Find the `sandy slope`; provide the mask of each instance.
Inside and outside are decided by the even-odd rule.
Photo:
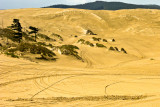
[[[0,54],[0,106],[23,106],[24,104],[27,106],[56,106],[65,107],[77,106],[75,107],[85,106],[104,107],[109,106],[123,107],[121,106],[140,107],[144,106],[149,107],[153,106],[156,107],[160,106],[159,102],[160,100],[160,90],[159,92],[160,85],[159,81],[160,59],[160,39],[159,34],[160,10],[145,10],[141,9],[133,10],[105,11],[77,10],[78,9],[19,9],[15,10],[0,10],[0,18],[3,18],[4,27],[9,26],[12,22],[13,18],[18,18],[24,27],[26,28],[31,25],[35,26],[41,29],[40,32],[50,36],[53,33],[61,34],[65,41],[61,43],[52,43],[56,45],[65,44],[72,44],[77,45],[80,49],[80,54],[85,62],[79,61],[74,58],[69,56],[59,55],[56,57],[60,58],[55,62],[45,62],[41,61],[37,63],[22,59],[14,59]],[[64,102],[66,101],[58,102],[47,100],[47,98],[53,97],[75,97],[98,96],[103,96],[105,95],[116,95],[129,96],[145,95],[150,96],[145,99],[137,100],[135,101],[127,100],[89,101],[81,101]],[[94,48],[79,44],[77,41],[81,38],[95,43],[97,43],[91,40],[92,35],[85,35],[84,30],[90,29],[97,34],[96,36],[109,40],[114,38],[117,42],[111,42],[105,43],[101,42],[109,48],[111,46],[116,46],[119,48],[125,48],[129,54],[125,54],[121,52],[116,52],[108,51],[108,49],[98,48],[94,47]],[[27,101],[5,101],[9,99],[16,99],[19,98],[46,98],[45,100]],[[74,38],[74,34],[78,36],[78,38]],[[106,89],[104,88],[109,85]]]

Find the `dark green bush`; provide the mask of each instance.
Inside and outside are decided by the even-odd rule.
[[[29,41],[33,41],[31,42],[36,41],[31,37],[26,33],[26,32],[22,32],[22,34],[25,39],[25,40]]]
[[[8,28],[2,29],[0,27],[0,37],[3,37],[1,38],[5,37],[15,42],[19,42],[19,39],[16,38],[17,36],[16,37],[15,32],[10,29],[6,29]]]
[[[87,30],[86,33],[86,34],[91,35],[98,35],[94,33],[90,30]]]
[[[121,48],[121,51],[127,54],[126,50],[123,48]]]
[[[13,53],[15,52],[6,52],[5,54],[10,56],[14,58],[20,58],[18,56]]]
[[[24,43],[20,43],[17,49],[22,52],[29,52],[33,54],[40,54],[45,55],[51,57],[56,56],[56,54],[50,50],[42,46],[34,44]]]
[[[85,42],[85,40],[84,39],[80,39],[79,38],[78,43],[81,42],[83,45]]]
[[[72,55],[76,57],[78,59],[83,59],[77,54],[79,53],[75,50],[79,50],[80,49],[76,46],[72,45],[63,45],[60,47],[59,48],[62,54],[67,55]]]
[[[38,37],[42,38],[49,41],[55,41],[55,40],[51,38],[44,34],[38,33],[37,36]]]
[[[103,39],[103,42],[109,42],[105,39]]]
[[[86,41],[85,44],[88,45],[92,47],[94,47],[93,43],[91,43],[88,41]]]
[[[117,51],[119,51],[117,47],[115,47],[113,48]]]
[[[109,50],[114,51],[116,50],[111,46],[109,49]]]
[[[100,38],[93,37],[91,38],[95,41],[100,41],[102,39]]]
[[[37,44],[42,46],[46,46],[46,43],[44,42],[38,42]]]
[[[105,48],[107,47],[102,44],[96,43],[97,48],[98,47],[102,47]]]
[[[115,42],[115,39],[112,39],[112,42]]]
[[[63,41],[63,39],[60,35],[53,33],[52,34],[52,35],[58,38],[62,41]]]

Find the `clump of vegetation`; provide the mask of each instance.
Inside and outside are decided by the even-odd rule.
[[[37,36],[46,40],[51,41],[56,41],[56,40],[51,38],[44,34],[38,33]]]
[[[84,44],[85,42],[85,40],[84,39],[80,39],[79,38],[78,43],[80,43]]]
[[[115,39],[112,39],[112,42],[115,42]]]
[[[111,46],[109,49],[109,50],[114,51],[115,51],[115,48]]]
[[[62,41],[63,41],[63,39],[60,35],[53,33],[52,34],[52,35],[58,38]]]
[[[126,50],[123,48],[121,48],[121,51],[127,54]]]
[[[6,28],[2,29],[0,27],[0,37],[2,38],[6,37],[8,39],[12,40],[14,42],[19,42],[19,39],[16,38],[15,33],[15,32],[10,29]]]
[[[19,58],[19,56],[15,55],[14,52],[6,52],[5,54],[14,58]]]
[[[79,53],[75,50],[79,50],[80,49],[76,46],[72,45],[63,45],[59,47],[59,48],[61,52],[61,54],[68,55],[72,55],[76,57],[76,58],[81,60],[82,58],[77,54]]]
[[[23,38],[28,41],[34,42],[36,40],[34,39],[27,34],[26,32],[22,32]]]
[[[35,42],[37,38],[37,34],[39,30],[38,28],[31,26],[28,28],[32,31],[29,32],[29,34],[35,34]]]
[[[88,35],[98,35],[94,33],[91,31],[91,30],[87,30],[86,33]]]
[[[113,48],[117,51],[118,51],[120,50],[116,47]]]
[[[22,39],[22,31],[21,22],[20,24],[19,19],[13,19],[13,24],[10,24],[12,25],[7,27],[15,31],[14,33],[14,37],[19,41],[19,44]]]
[[[77,38],[79,36],[76,35],[73,37]]]
[[[94,47],[94,44],[88,41],[86,41],[85,44],[90,46],[93,47]]]
[[[103,42],[109,42],[105,39],[103,39]]]
[[[51,57],[56,56],[56,54],[50,50],[42,46],[34,44],[26,43],[23,43],[19,44],[20,45],[16,48],[20,51],[23,52],[29,52],[33,54],[40,54]]]
[[[0,47],[2,47],[2,44],[0,42]]]
[[[106,46],[102,44],[96,43],[96,46],[99,47],[106,48]]]
[[[91,38],[95,41],[100,41],[102,39],[100,38],[93,37]]]

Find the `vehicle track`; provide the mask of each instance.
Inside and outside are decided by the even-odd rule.
[[[89,58],[86,53],[86,51],[82,51],[81,50],[80,55],[82,58],[87,64],[85,68],[91,68],[93,64],[92,63],[92,62]]]
[[[45,78],[57,76],[62,76],[73,75],[71,74],[54,74],[56,75],[51,75],[41,76],[28,78],[22,79],[20,79],[12,81],[1,83],[0,82],[0,87],[9,85],[15,83],[27,81],[41,78]],[[78,74],[81,75],[85,75],[83,74]]]
[[[31,99],[32,99],[39,94],[44,91],[57,84],[67,79],[71,78],[78,77],[77,75],[75,75],[67,77],[55,82],[49,86],[41,90],[32,96]]]

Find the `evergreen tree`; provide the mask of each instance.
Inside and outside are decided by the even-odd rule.
[[[19,44],[22,38],[22,29],[21,25],[19,21],[19,19],[13,19],[13,24],[10,24],[12,25],[8,27],[15,31],[14,35],[15,33],[15,38],[17,38],[19,40]]]
[[[38,30],[39,32],[39,29],[35,27],[31,26],[28,28],[32,31],[28,33],[31,34],[33,34],[34,32],[35,36],[35,41],[36,41]]]

